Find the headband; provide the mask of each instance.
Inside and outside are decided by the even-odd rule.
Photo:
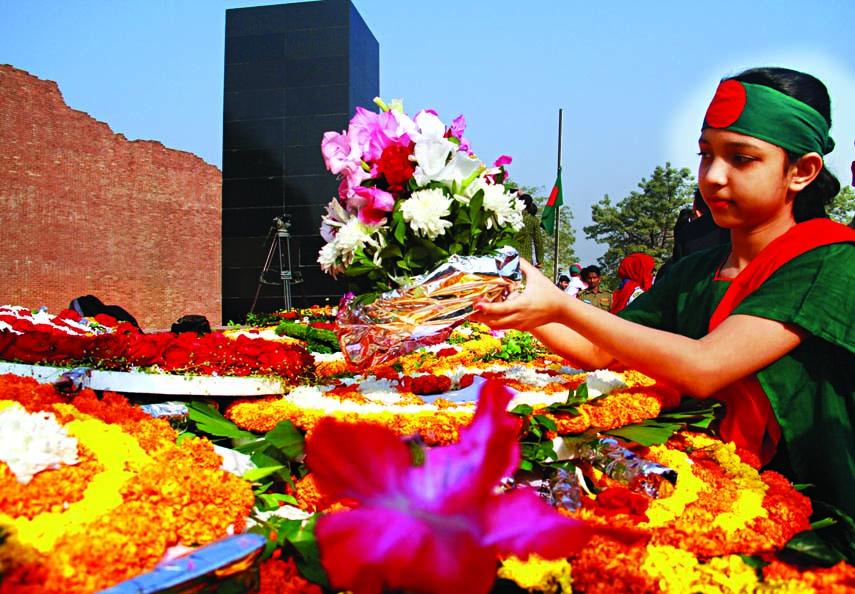
[[[768,87],[729,79],[720,83],[706,113],[702,128],[712,128],[728,130],[763,140],[799,155],[816,152],[824,156],[834,149],[834,141],[829,135],[829,124],[817,110],[790,96]]]

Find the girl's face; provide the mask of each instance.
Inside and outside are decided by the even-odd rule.
[[[788,166],[784,150],[763,140],[730,131],[707,128],[703,130],[699,141],[700,155],[698,181],[701,192],[717,224],[722,227],[752,229],[781,220],[792,219],[792,200],[795,193],[790,191],[790,184],[793,174],[793,167]]]

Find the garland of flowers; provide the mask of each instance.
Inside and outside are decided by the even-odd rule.
[[[206,439],[189,439],[176,446],[176,434],[166,421],[152,418],[117,394],[106,393],[100,401],[92,390],[83,390],[66,404],[51,386],[9,374],[0,376],[0,395],[4,406],[21,406],[31,413],[50,413],[79,443],[79,464],[41,471],[28,483],[22,485],[4,462],[0,462],[0,526],[11,533],[5,546],[16,553],[9,558],[0,554],[3,577],[0,592],[25,591],[30,588],[49,593],[79,593],[96,591],[151,570],[164,556],[168,548],[179,544],[190,546],[205,544],[242,529],[255,500],[249,483],[220,469],[222,459]]]
[[[0,310],[0,360],[28,363],[44,363],[69,366],[91,366],[106,370],[127,371],[141,368],[168,373],[241,376],[258,375],[274,375],[295,383],[312,375],[314,359],[302,345],[240,335],[232,339],[221,332],[200,335],[190,332],[176,334],[171,332],[143,333],[127,322],[119,323],[109,316],[101,315],[90,321],[71,310],[63,310],[56,317],[43,312],[34,313],[23,307],[2,306]]]

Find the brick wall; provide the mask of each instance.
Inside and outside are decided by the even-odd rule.
[[[55,82],[42,80],[10,65],[0,65],[0,303],[36,308],[43,305],[55,314],[76,297],[92,293],[105,303],[123,306],[147,329],[166,329],[183,314],[204,314],[214,325],[221,321],[221,171],[191,153],[169,149],[155,141],[129,141],[121,134],[114,134],[108,125],[66,105]]]

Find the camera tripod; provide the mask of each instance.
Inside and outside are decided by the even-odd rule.
[[[271,285],[279,284],[279,281],[270,281],[266,278],[274,261],[274,256],[278,253],[279,269],[279,276],[283,286],[284,308],[289,312],[292,308],[291,283],[298,283],[302,281],[300,273],[292,274],[291,265],[290,234],[291,219],[290,215],[286,214],[278,217],[274,217],[268,237],[273,236],[265,262],[259,278],[259,283],[249,313],[254,313],[262,285],[266,284]]]

